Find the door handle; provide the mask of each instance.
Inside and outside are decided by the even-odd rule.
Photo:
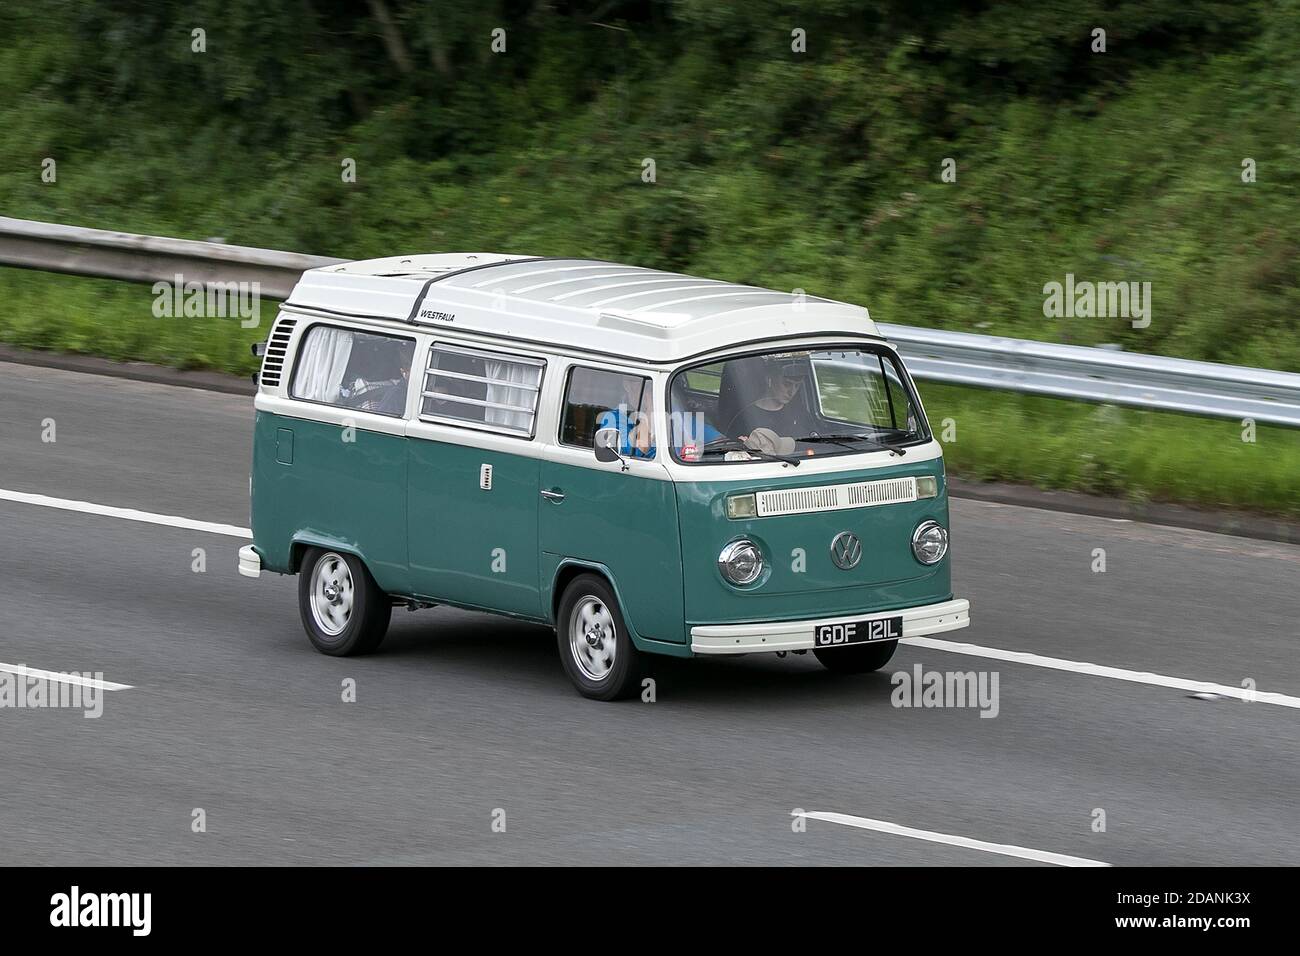
[[[541,496],[554,503],[561,503],[567,495],[558,489],[544,489],[540,491]]]

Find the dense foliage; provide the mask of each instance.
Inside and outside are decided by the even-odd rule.
[[[443,0],[122,0],[112,3],[22,0],[8,5],[0,47],[0,210],[9,215],[349,256],[471,248],[601,256],[861,301],[884,321],[994,330],[1071,342],[1119,341],[1131,349],[1300,369],[1297,99],[1300,3],[1190,0],[979,3],[837,0],[804,6],[775,2],[447,2]],[[1069,273],[1095,281],[1151,281],[1153,323],[1142,331],[1122,319],[1045,319],[1042,286]],[[40,181],[43,158],[57,160],[57,183]],[[940,181],[941,161],[956,159],[957,183]],[[1258,182],[1242,183],[1242,159],[1257,161]],[[1092,52],[1094,27],[1106,29],[1107,52]],[[356,160],[356,183],[342,182],[343,159]],[[806,31],[806,53],[791,51],[793,30]],[[642,182],[644,159],[655,160],[656,183]],[[506,52],[492,52],[494,29],[505,29]],[[206,52],[194,52],[193,30],[203,29]]]

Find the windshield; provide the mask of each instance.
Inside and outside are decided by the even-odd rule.
[[[683,462],[779,460],[800,461],[808,457],[885,450],[902,455],[904,446],[928,439],[927,425],[895,355],[887,349],[867,346],[821,350],[784,351],[738,357],[691,367],[677,373],[670,384],[670,426],[674,457]]]

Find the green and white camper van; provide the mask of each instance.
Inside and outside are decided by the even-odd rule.
[[[811,651],[830,670],[856,672],[882,668],[903,638],[965,628],[970,606],[951,591],[946,483],[941,448],[931,433],[911,377],[861,306],[599,261],[461,253],[359,261],[305,272],[273,324],[259,377],[251,487],[253,543],[240,551],[241,573],[298,573],[301,620],[314,647],[331,656],[372,651],[382,642],[393,606],[449,605],[553,625],[563,666],[582,695],[608,700],[639,692],[646,654],[679,656]]]

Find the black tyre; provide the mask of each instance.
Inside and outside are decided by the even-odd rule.
[[[898,641],[893,640],[874,643],[851,645],[846,647],[814,649],[814,654],[823,666],[836,673],[864,673],[878,670],[890,661],[896,650]]]
[[[579,692],[589,698],[606,701],[630,697],[638,692],[643,671],[643,658],[632,643],[613,590],[604,579],[596,575],[584,574],[574,579],[564,591],[556,620],[557,642],[563,667]]]
[[[310,641],[317,650],[332,657],[369,653],[377,649],[386,634],[391,614],[391,603],[387,595],[380,590],[360,559],[350,554],[313,548],[305,553],[299,575],[299,599],[302,621]]]

